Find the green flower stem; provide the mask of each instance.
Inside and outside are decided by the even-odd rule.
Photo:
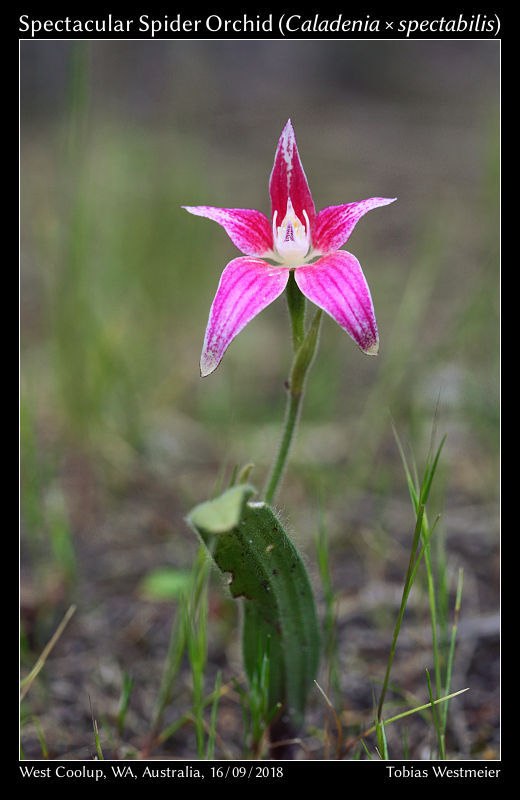
[[[321,323],[322,311],[318,309],[306,334],[304,327],[305,299],[298,288],[291,272],[286,292],[291,319],[294,353],[289,379],[286,384],[288,395],[283,435],[265,492],[265,501],[268,505],[272,503],[283,474],[296,428],[303,399],[306,378],[316,353]]]
[[[271,505],[283,473],[288,456],[293,436],[295,431],[300,409],[302,399],[302,395],[296,396],[289,390],[283,437],[278,452],[276,460],[273,466],[265,493],[265,503]]]
[[[304,317],[305,319],[305,297],[298,287],[294,278],[294,270],[290,270],[289,279],[286,289],[286,294],[290,315],[293,339],[293,344],[294,352],[296,352],[302,343],[305,336]]]

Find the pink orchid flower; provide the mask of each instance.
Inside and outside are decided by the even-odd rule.
[[[217,221],[225,229],[232,241],[244,255],[233,260],[225,267],[209,315],[200,364],[201,377],[207,376],[215,370],[232,340],[255,316],[283,293],[288,282],[290,270],[294,270],[294,278],[303,295],[331,316],[351,337],[366,354],[376,355],[379,347],[377,326],[369,288],[358,261],[352,254],[339,249],[345,244],[359,219],[371,209],[391,203],[397,198],[374,198],[325,208],[316,214],[313,200],[299,156],[292,125],[289,119],[280,137],[270,178],[271,222],[260,210],[219,208],[206,206],[184,207],[190,213]]]

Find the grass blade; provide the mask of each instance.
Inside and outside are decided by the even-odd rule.
[[[430,700],[434,725],[437,735],[439,747],[439,755],[441,760],[445,760],[445,753],[443,737],[439,719],[435,705],[435,703],[429,672],[426,668],[426,674],[428,689]]]
[[[55,632],[37,660],[33,668],[25,678],[20,683],[21,688],[20,699],[23,699],[29,690],[33,682],[43,667],[50,653],[62,634],[69,621],[76,609],[76,605],[71,605],[67,611]]]

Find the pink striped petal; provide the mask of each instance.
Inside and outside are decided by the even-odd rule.
[[[393,203],[396,198],[391,199],[374,197],[362,201],[341,205],[327,207],[320,211],[316,218],[312,237],[314,249],[317,253],[329,253],[339,249],[348,239],[359,219],[371,209]]]
[[[285,267],[272,267],[266,262],[259,259],[240,257],[231,261],[223,271],[214,301],[211,308],[200,363],[201,376],[205,377],[215,370],[232,340],[255,316],[277,298],[285,289],[289,276],[289,269]]]
[[[365,353],[376,356],[379,348],[377,326],[370,292],[359,263],[355,257],[346,251],[340,250],[322,257],[317,262],[294,269],[294,274],[297,285],[306,297],[330,315],[354,340]]]
[[[232,209],[203,206],[192,207],[182,206],[190,213],[211,219],[222,225],[237,248],[246,255],[259,256],[267,256],[272,252],[273,242],[272,227],[267,217],[260,211],[248,209]]]
[[[272,219],[277,211],[277,224],[280,225],[286,214],[289,197],[294,210],[302,224],[306,224],[303,209],[307,214],[311,228],[316,214],[314,205],[308,183],[300,161],[293,128],[290,119],[286,125],[279,140],[269,184],[272,210]]]

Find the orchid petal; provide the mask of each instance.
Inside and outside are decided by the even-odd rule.
[[[240,257],[231,261],[224,270],[211,308],[201,358],[200,369],[202,378],[209,375],[219,364],[228,346],[238,333],[261,311],[282,294],[286,287],[290,270],[286,267],[274,267],[259,259]]]
[[[377,326],[369,288],[358,261],[353,255],[342,250],[324,256],[314,263],[294,269],[295,280],[302,293],[310,300],[331,316],[354,340],[365,353],[372,355],[377,354],[379,348]]]
[[[273,237],[271,224],[267,217],[260,211],[248,209],[238,209],[218,208],[206,206],[199,206],[193,207],[183,206],[189,213],[214,220],[224,228],[237,248],[246,255],[255,256],[269,256],[273,247]]]
[[[287,212],[289,199],[293,208],[302,225],[305,220],[303,211],[306,212],[311,229],[316,215],[314,204],[307,180],[299,156],[293,128],[290,119],[281,134],[276,152],[269,185],[273,219],[276,211],[278,225],[283,220]]]
[[[321,210],[316,217],[312,238],[315,253],[327,254],[339,249],[348,239],[359,219],[371,209],[393,203],[396,198],[391,199],[374,197],[362,201],[327,207]]]

